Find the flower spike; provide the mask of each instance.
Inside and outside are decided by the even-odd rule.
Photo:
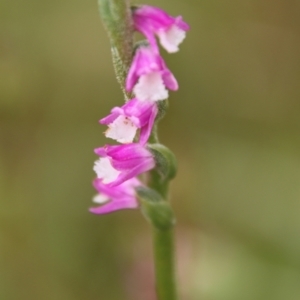
[[[159,39],[161,44],[169,53],[173,53],[179,51],[178,45],[184,40],[186,33],[189,29],[189,25],[183,21],[181,16],[175,17],[170,16],[163,10],[159,8],[151,6],[145,5],[141,5],[143,6],[133,8],[133,18],[135,29],[145,35],[149,41],[154,50],[158,53],[158,47],[156,42],[155,35],[157,35]]]
[[[178,88],[178,84],[175,78],[171,72],[167,67],[164,61],[160,55],[154,52],[150,46],[143,46],[145,45],[139,47],[136,51],[132,64],[127,76],[126,81],[126,90],[129,91],[133,90],[135,95],[138,100],[143,101],[149,100],[150,101],[156,101],[163,100],[168,98],[168,92],[166,88],[170,90],[176,91]]]

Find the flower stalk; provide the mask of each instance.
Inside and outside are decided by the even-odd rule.
[[[154,227],[153,230],[153,243],[155,266],[156,288],[157,296],[159,300],[174,300],[178,299],[177,296],[176,280],[175,275],[175,270],[174,247],[174,234],[172,228],[165,230],[160,230]]]
[[[133,52],[133,22],[130,7],[129,0],[98,0],[98,4],[101,18],[107,31],[111,45],[111,49],[114,68],[116,75],[116,77],[124,94],[126,100],[130,98],[130,93],[126,92],[124,85],[126,78],[126,76],[131,64]]]
[[[175,91],[179,88],[177,81],[161,56],[157,40],[166,51],[170,53],[177,52],[189,26],[183,21],[181,16],[172,17],[160,8],[145,5],[130,7],[129,0],[98,0],[101,17],[109,36],[111,46],[113,62],[117,79],[124,94],[126,103],[121,106],[114,107],[108,115],[100,120],[100,124],[108,126],[105,136],[114,140],[122,145],[107,145],[95,149],[95,153],[100,157],[95,163],[94,170],[97,176],[93,183],[97,193],[93,201],[101,206],[91,208],[90,212],[101,215],[125,209],[135,209],[140,208],[143,214],[152,226],[155,268],[156,288],[158,300],[177,300],[174,252],[174,236],[173,229],[175,222],[174,214],[169,202],[169,182],[176,176],[177,165],[175,156],[168,148],[159,143],[157,132],[158,121],[166,114],[168,103],[169,91]],[[133,37],[134,31],[138,31],[145,36],[146,40],[133,45]],[[148,176],[143,176],[144,182],[139,178],[144,172]]]

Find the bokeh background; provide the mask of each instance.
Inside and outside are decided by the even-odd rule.
[[[172,185],[172,200],[178,222],[176,229],[178,266],[181,300],[300,300],[300,118],[300,55],[300,2],[296,0],[148,0],[148,4],[160,6],[173,15],[182,15],[192,28],[177,54],[163,55],[180,83],[180,91],[171,94],[169,112],[159,127],[161,140],[176,153],[179,163],[179,173]],[[7,300],[133,300],[154,300],[152,256],[150,228],[138,211],[125,211],[105,216],[96,216],[88,213],[94,191],[90,183],[94,177],[92,166],[95,159],[92,149],[108,142],[103,135],[104,128],[97,123],[112,107],[123,103],[122,94],[115,79],[110,55],[109,42],[100,20],[96,1],[68,0],[0,0],[0,299]]]

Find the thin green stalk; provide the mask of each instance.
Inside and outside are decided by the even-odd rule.
[[[167,181],[162,181],[161,177],[157,170],[156,169],[149,171],[149,176],[148,181],[147,183],[150,188],[158,192],[163,198],[166,202],[168,199],[168,192],[169,182]]]
[[[153,231],[153,247],[154,255],[155,271],[156,289],[158,300],[177,300],[177,291],[175,274],[176,274],[175,270],[174,237],[173,226],[166,229],[161,229],[153,226],[152,233]],[[152,170],[149,175],[150,175],[149,181],[148,183],[149,187],[158,192],[164,199],[166,202],[168,199],[168,189],[169,183],[168,181],[162,182],[160,176],[156,170]]]
[[[156,228],[153,228],[154,255],[155,265],[156,288],[158,300],[174,300],[178,299],[177,296],[175,274],[174,251],[173,228],[165,230],[160,230]]]
[[[133,54],[133,24],[131,16],[130,5],[129,0],[98,0],[100,15],[108,34],[110,40],[113,62],[116,75],[118,81],[126,99],[129,99],[131,95],[125,91],[124,86],[125,81],[127,73],[131,63]]]

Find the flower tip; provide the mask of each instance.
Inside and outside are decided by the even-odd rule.
[[[100,156],[106,157],[104,156],[106,156],[106,152],[104,148],[105,147],[99,147],[101,148],[96,148],[94,149],[94,153]]]
[[[110,213],[114,211],[115,210],[107,209],[105,205],[102,206],[94,207],[89,208],[89,212],[94,214],[101,215]]]
[[[103,209],[105,206],[106,205],[101,205],[103,206],[91,207],[87,210],[91,213],[99,215],[103,214],[107,214],[109,212]]]
[[[175,18],[175,24],[181,29],[185,31],[189,31],[190,29],[190,28],[189,24],[184,21],[183,20],[182,16],[179,16]]]
[[[95,207],[90,208],[88,210],[89,212],[95,214],[99,214],[97,212],[97,208]]]

